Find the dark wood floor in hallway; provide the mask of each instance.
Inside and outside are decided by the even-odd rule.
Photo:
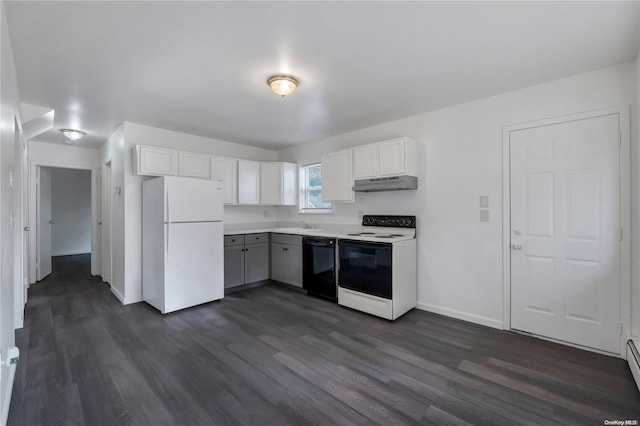
[[[164,316],[144,303],[122,306],[101,280],[89,276],[89,255],[55,258],[52,276],[30,288],[24,328],[17,331],[17,344],[21,349],[8,425],[196,425],[415,424],[544,425],[551,424],[602,425],[605,420],[640,419],[640,396],[624,361],[512,333],[500,331],[416,310],[391,323],[271,284],[228,296],[223,300]]]

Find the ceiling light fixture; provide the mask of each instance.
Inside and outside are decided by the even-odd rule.
[[[86,135],[86,132],[81,131],[79,130],[64,128],[60,129],[60,130],[64,136],[68,139],[72,141],[75,141],[81,138]]]
[[[286,75],[277,75],[270,77],[267,81],[267,83],[271,88],[274,92],[282,97],[292,94],[295,90],[298,84],[297,79],[292,76]]]

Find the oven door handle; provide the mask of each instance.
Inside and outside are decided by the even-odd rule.
[[[368,249],[384,250],[391,251],[392,249],[392,243],[376,242],[365,242],[352,240],[342,239],[338,239],[338,246],[359,248]]]

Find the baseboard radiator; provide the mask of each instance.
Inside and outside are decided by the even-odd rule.
[[[640,342],[632,340],[627,341],[627,360],[631,371],[637,386],[640,392],[640,354],[638,350],[638,345]]]

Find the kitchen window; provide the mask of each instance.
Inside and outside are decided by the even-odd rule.
[[[303,166],[300,169],[301,194],[300,195],[300,213],[332,213],[332,203],[322,202],[322,168],[321,163],[316,163]]]

